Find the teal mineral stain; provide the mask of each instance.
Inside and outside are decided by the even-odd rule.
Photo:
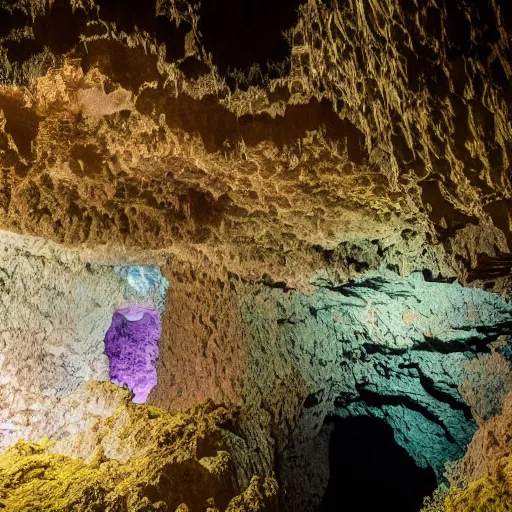
[[[320,285],[312,294],[268,288],[256,295],[242,299],[242,316],[253,341],[251,349],[252,366],[264,373],[257,378],[263,395],[272,394],[276,376],[284,382],[289,374],[298,375],[314,398],[312,407],[304,410],[298,429],[320,428],[325,415],[335,414],[343,417],[365,415],[381,418],[393,427],[396,441],[408,451],[420,467],[432,467],[441,481],[445,462],[462,457],[477,427],[457,388],[465,378],[465,364],[500,335],[512,332],[511,305],[500,296],[480,289],[463,287],[458,283],[439,283],[425,281],[421,273],[415,273],[404,279],[391,272],[372,272],[360,279],[341,286]],[[273,347],[262,351],[261,347]]]
[[[160,267],[155,265],[142,265],[120,266],[113,266],[113,271],[125,281],[126,285],[125,299],[133,303],[142,302],[149,299],[153,301],[161,314],[165,311],[165,299],[167,290],[169,286],[168,280],[162,275]]]

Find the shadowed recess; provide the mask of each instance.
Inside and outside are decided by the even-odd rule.
[[[297,0],[283,0],[276,2],[269,0],[258,1],[254,0],[207,0],[201,3],[200,16],[200,29],[202,33],[205,49],[212,53],[213,61],[221,73],[225,74],[230,69],[237,68],[245,71],[255,64],[259,65],[263,73],[267,73],[267,63],[289,61],[290,53],[290,47],[282,32],[297,24],[297,7],[301,2]]]
[[[426,469],[418,468],[406,451],[395,442],[392,427],[378,419],[361,416],[344,419],[334,418],[330,419],[334,424],[329,447],[330,480],[320,510],[322,512],[336,512],[357,503],[355,508],[360,512],[372,512],[378,510],[392,510],[396,512],[418,512],[421,508],[424,497],[432,493],[436,486],[435,474],[431,468]]]

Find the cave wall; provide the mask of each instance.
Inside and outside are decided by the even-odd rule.
[[[160,409],[132,403],[130,393],[109,383],[90,382],[87,386],[87,395],[90,401],[102,406],[108,398],[112,408],[102,417],[90,418],[90,423],[79,432],[66,432],[56,441],[44,439],[36,443],[21,441],[0,455],[0,507],[6,511],[27,512],[35,510],[119,510],[142,511],[174,510],[181,512],[205,509],[238,512],[262,511],[277,512],[277,484],[273,478],[253,476],[248,484],[242,488],[238,486],[234,461],[240,466],[245,454],[243,441],[230,431],[228,425],[236,411],[215,405],[210,402],[173,416]]]
[[[305,292],[288,288],[285,284],[242,279],[215,266],[195,267],[177,259],[161,269],[171,285],[162,285],[152,266],[145,275],[138,267],[116,267],[100,264],[86,264],[77,253],[45,241],[4,233],[2,255],[4,320],[3,339],[4,448],[21,437],[34,441],[45,435],[54,439],[85,432],[113,413],[120,404],[119,394],[106,392],[96,396],[87,380],[109,380],[104,340],[114,312],[153,290],[155,296],[167,289],[157,365],[158,382],[148,401],[174,413],[199,405],[210,399],[239,409],[224,440],[233,457],[236,489],[248,488],[254,476],[275,478],[281,489],[281,510],[308,510],[319,505],[329,477],[327,452],[330,430],[324,423],[327,417],[369,415],[387,422],[393,429],[395,441],[406,449],[418,466],[433,468],[441,482],[445,460],[461,457],[479,422],[500,411],[488,399],[498,385],[509,386],[512,381],[495,348],[492,354],[487,344],[511,330],[510,307],[499,295],[454,283],[427,281],[420,272],[401,279],[393,272],[370,271],[357,279],[336,287],[320,279],[314,289]],[[487,367],[500,368],[502,380],[489,381]],[[478,396],[478,389],[490,381],[485,394]],[[500,351],[507,355],[508,342],[503,342]]]
[[[108,380],[108,360],[104,354],[104,335],[109,326],[114,308],[123,302],[124,283],[112,272],[89,269],[72,254],[40,240],[32,240],[2,233],[0,262],[1,282],[1,372],[2,376],[1,397],[2,430],[0,443],[3,448],[18,438],[37,439],[43,435],[49,421],[48,417],[58,400],[71,394],[84,382],[90,380]]]
[[[282,510],[305,510],[318,506],[329,476],[326,457],[319,463],[319,454],[327,450],[328,435],[323,422],[330,415],[345,417],[367,415],[384,420],[392,427],[396,442],[405,448],[418,466],[433,468],[439,481],[443,480],[444,462],[461,458],[477,427],[470,405],[479,410],[469,393],[461,395],[461,385],[472,377],[473,388],[484,386],[488,375],[473,378],[469,363],[489,354],[488,344],[511,330],[510,305],[498,295],[475,288],[464,288],[458,283],[429,282],[418,272],[405,279],[397,278],[394,273],[369,273],[360,279],[339,287],[318,286],[315,292],[306,293],[267,283],[249,282],[205,267],[197,274],[177,264],[164,270],[173,288],[168,297],[169,310],[164,316],[160,358],[158,365],[159,382],[150,397],[150,403],[175,411],[200,402],[210,395],[223,403],[241,404],[242,408],[237,428],[244,432],[253,471],[258,474],[275,474],[287,497]]]
[[[67,250],[49,241],[0,232],[0,315],[2,319],[0,333],[0,370],[1,374],[0,395],[0,450],[21,438],[34,441],[45,435],[56,439],[64,432],[74,432],[113,411],[107,396],[102,403],[95,402],[88,396],[86,385],[88,381],[109,381],[109,361],[105,352],[105,336],[111,324],[115,309],[134,304],[163,305],[157,294],[150,295],[143,285],[149,280],[152,287],[156,278],[156,289],[162,285],[159,268],[157,275],[154,271],[156,267],[137,267],[139,274],[138,281],[128,280],[128,273],[112,266],[87,263],[79,252]],[[153,270],[151,277],[144,269]],[[124,266],[124,270],[136,267]]]
[[[510,37],[512,12],[506,0],[370,1],[357,0],[261,1],[258,10],[214,1],[80,2],[31,0],[15,3],[0,0],[0,227],[11,232],[40,236],[68,246],[69,252],[41,242],[6,246],[2,290],[6,413],[30,439],[42,419],[28,425],[27,403],[63,411],[89,396],[81,380],[106,377],[99,341],[108,327],[113,309],[139,297],[126,278],[103,265],[159,263],[175,288],[167,293],[168,309],[163,313],[158,382],[149,401],[174,413],[208,399],[241,406],[231,444],[245,448],[235,457],[240,488],[249,485],[251,475],[274,475],[290,497],[283,506],[291,510],[315,506],[327,481],[326,467],[304,454],[325,453],[328,431],[323,420],[329,415],[369,415],[385,420],[418,465],[433,467],[439,479],[445,458],[459,458],[476,428],[499,409],[476,391],[481,381],[473,374],[495,338],[509,332],[510,307],[497,296],[475,289],[463,289],[455,280],[509,295],[511,280],[510,167],[512,131],[510,111],[512,64]],[[35,384],[11,394],[19,376]],[[165,287],[158,293],[160,312]],[[107,400],[105,414],[115,405]]]

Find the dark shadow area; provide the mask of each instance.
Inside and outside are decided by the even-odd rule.
[[[443,240],[453,235],[456,231],[465,227],[469,224],[478,225],[478,219],[474,216],[467,215],[455,207],[444,195],[441,189],[439,182],[434,180],[429,180],[420,182],[422,189],[422,200],[424,204],[430,206],[429,218],[435,226],[439,236]]]
[[[79,54],[82,58],[82,69],[86,73],[95,67],[110,78],[114,82],[131,91],[137,93],[140,86],[145,82],[157,81],[160,77],[157,67],[157,56],[146,53],[142,47],[130,48],[117,41],[103,40],[98,40],[87,43],[87,51]]]
[[[8,39],[2,43],[7,50],[9,60],[13,62],[24,62],[43,51],[46,45],[54,55],[63,55],[79,44],[81,34],[98,35],[106,33],[104,25],[98,24],[87,25],[89,21],[98,21],[96,8],[73,8],[70,0],[55,0],[51,3],[47,0],[43,12],[32,20],[27,13],[15,7],[9,9],[0,6],[0,37],[6,36],[14,29],[32,25],[35,38]],[[95,3],[99,8],[99,17],[102,21],[115,23],[117,30],[132,33],[136,30],[148,32],[158,44],[165,43],[167,61],[173,61],[184,55],[184,37],[191,27],[188,23],[182,21],[178,27],[175,21],[163,15],[157,15],[156,0],[99,0]],[[83,46],[82,53],[87,56],[87,50]]]
[[[56,55],[65,54],[79,42],[79,35],[85,30],[87,22],[87,15],[85,10],[78,8],[73,11],[71,4],[68,0],[57,0],[51,3],[46,1],[43,13],[32,20],[27,13],[15,9],[8,13],[0,9],[0,35],[7,35],[13,29],[32,25],[34,38],[30,39],[25,38],[6,40],[2,45],[7,49],[8,57],[11,62],[25,62],[31,57],[38,54],[48,47],[50,51]]]
[[[144,115],[150,115],[154,112],[165,113],[168,126],[172,129],[181,129],[188,133],[196,133],[200,135],[207,151],[211,153],[224,149],[229,142],[229,147],[235,147],[238,142],[243,139],[247,147],[254,147],[264,141],[272,141],[281,149],[286,145],[293,144],[306,135],[307,131],[312,131],[324,125],[326,139],[344,141],[346,145],[349,159],[360,166],[366,159],[365,143],[364,135],[347,119],[341,119],[334,111],[329,101],[312,99],[307,105],[288,105],[284,115],[272,118],[267,112],[253,116],[245,115],[238,117],[218,102],[217,98],[209,94],[198,100],[182,93],[177,99],[159,90],[147,88],[137,98],[136,109]]]
[[[281,32],[297,24],[297,8],[301,0],[281,0],[277,2],[270,0],[205,0],[202,4],[200,10],[200,29],[203,35],[203,41],[206,50],[212,53],[214,63],[218,68],[220,73],[224,76],[229,69],[236,68],[246,71],[254,64],[258,64],[264,73],[267,72],[267,62],[283,62],[290,58],[290,47]]]
[[[349,509],[361,512],[373,512],[377,510],[391,510],[395,512],[417,512],[421,509],[424,497],[432,493],[437,486],[434,471],[430,468],[426,469],[418,468],[407,452],[394,441],[392,428],[380,419],[361,416],[344,419],[335,417],[328,419],[335,424],[330,438],[329,453],[330,480],[320,508],[320,512],[336,512]]]
[[[20,154],[27,159],[31,158],[32,150],[31,144],[37,134],[39,126],[39,118],[34,111],[24,107],[22,99],[5,95],[0,95],[0,109],[3,113],[6,120],[5,131],[10,134],[13,139]]]
[[[174,21],[163,15],[157,15],[157,4],[156,0],[97,0],[96,4],[100,7],[99,16],[103,20],[115,23],[118,30],[128,33],[133,33],[136,29],[142,32],[146,32],[154,36],[158,44],[164,43],[166,46],[166,60],[170,62],[182,57],[184,53],[184,39],[186,34],[191,28],[188,23],[182,22],[178,27]]]

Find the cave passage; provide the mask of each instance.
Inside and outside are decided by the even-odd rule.
[[[112,323],[105,336],[105,352],[109,359],[110,381],[119,386],[129,388],[134,394],[133,403],[145,403],[150,392],[157,383],[157,374],[155,366],[155,362],[159,355],[158,344],[161,333],[161,327],[159,314],[157,310],[139,307],[130,307],[116,310],[113,316]]]
[[[421,509],[424,497],[432,493],[436,487],[435,472],[430,468],[424,469],[417,466],[407,452],[395,442],[392,428],[382,420],[365,416],[357,416],[344,419],[336,417],[328,418],[334,425],[330,440],[329,453],[330,479],[319,512],[336,512],[344,510],[357,510],[361,512],[373,512],[377,510],[391,510],[395,512],[417,512]]]

